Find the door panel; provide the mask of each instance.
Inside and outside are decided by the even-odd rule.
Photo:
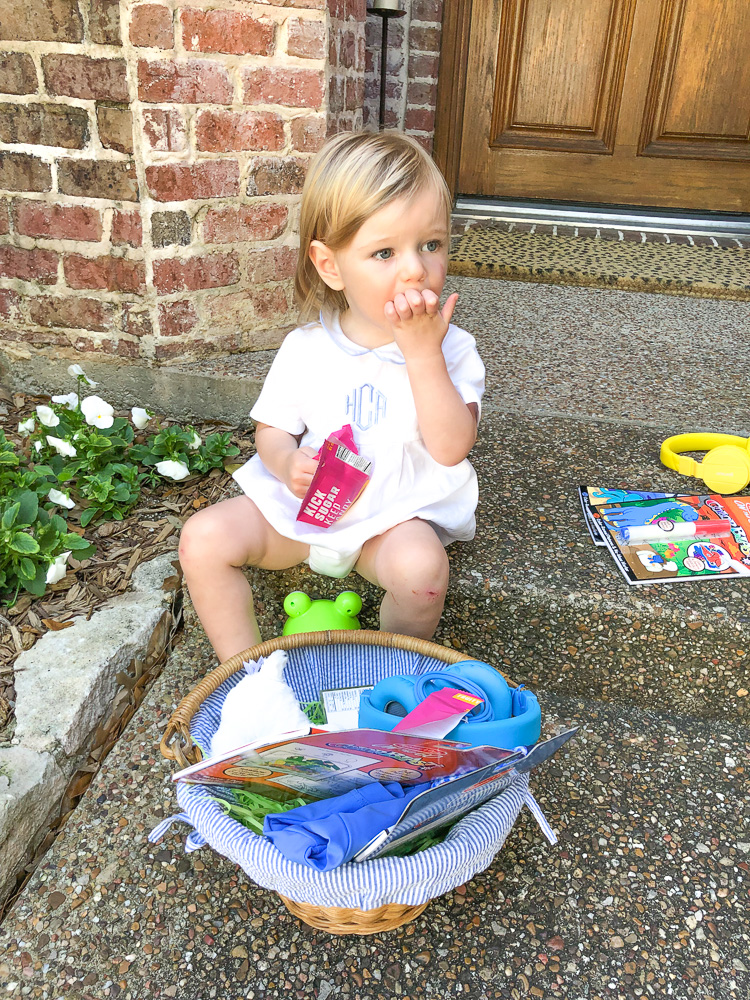
[[[730,211],[750,211],[750,62],[745,58],[750,31],[749,0],[553,0],[472,0],[466,88],[457,188],[462,194],[583,201]]]
[[[574,150],[605,153],[611,152],[620,103],[635,0],[595,0],[569,9],[551,0],[527,0],[523,3],[503,3],[499,21],[500,43],[498,54],[491,146],[499,146]]]

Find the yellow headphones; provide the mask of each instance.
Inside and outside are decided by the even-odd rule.
[[[711,492],[722,494],[735,493],[745,488],[750,482],[750,438],[716,433],[688,433],[670,437],[662,443],[660,454],[661,462],[667,467],[685,475],[694,476],[703,480]],[[704,450],[708,452],[702,462],[677,453]]]

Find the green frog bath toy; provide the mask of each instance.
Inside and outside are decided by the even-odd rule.
[[[284,610],[289,616],[283,628],[283,635],[315,631],[354,629],[360,629],[360,624],[356,616],[362,608],[361,598],[355,592],[345,591],[338,595],[334,601],[323,599],[313,601],[305,593],[297,591],[289,594],[284,601]]]

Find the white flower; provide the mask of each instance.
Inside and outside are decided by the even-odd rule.
[[[65,577],[67,570],[66,566],[67,560],[71,553],[70,551],[64,551],[57,556],[49,566],[47,571],[46,580],[46,584],[52,584],[57,582]]]
[[[150,419],[150,414],[145,408],[139,407],[133,407],[131,410],[131,414],[132,420],[137,429],[143,429],[148,423]]]
[[[38,405],[36,408],[37,415],[41,423],[45,426],[51,428],[57,426],[60,422],[59,418],[50,407],[43,405]]]
[[[105,429],[111,427],[114,421],[114,411],[112,406],[98,396],[94,395],[84,399],[81,404],[81,410],[88,424],[93,426],[97,426]]]
[[[62,457],[75,458],[77,454],[76,448],[67,441],[63,439],[49,435],[46,435],[46,439],[49,445],[55,449]]]
[[[191,441],[188,445],[189,450],[196,450],[202,445],[202,440],[198,434],[194,431],[193,437]]]
[[[189,475],[189,469],[184,463],[172,460],[166,460],[156,464],[156,468],[159,473],[164,476],[176,480],[181,480],[185,478]]]
[[[48,498],[54,503],[66,507],[67,509],[71,509],[75,507],[75,502],[66,494],[51,487],[48,494]]]
[[[69,409],[74,410],[77,408],[79,398],[77,393],[73,392],[63,395],[52,396],[52,402],[63,404]]]
[[[35,421],[34,417],[30,417],[25,421],[18,423],[18,433],[25,437],[34,431],[35,427]]]
[[[78,378],[82,378],[86,385],[93,387],[97,387],[98,383],[88,378],[85,374],[81,366],[77,364],[69,366],[67,370],[69,375]]]
[[[39,452],[42,450],[42,446],[41,442],[37,440],[37,441],[34,442],[34,447],[37,452]]]

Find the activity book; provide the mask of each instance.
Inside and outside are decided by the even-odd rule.
[[[607,547],[621,573],[630,585],[679,582],[701,578],[735,579],[750,576],[750,495],[723,496],[716,494],[689,495],[626,490],[609,490],[597,487],[578,487],[585,523],[594,544]]]
[[[474,747],[468,744],[370,729],[353,729],[334,733],[313,728],[307,736],[296,732],[278,741],[259,746],[249,745],[231,753],[195,764],[173,775],[174,781],[247,789],[267,795],[284,794],[319,799],[340,795],[373,782],[397,782],[407,788],[429,782],[434,784],[409,801],[397,821],[366,844],[353,860],[362,861],[394,850],[426,832],[447,825],[506,788],[520,772],[529,770],[551,757],[577,730],[569,730],[528,749],[507,750],[488,746]]]

